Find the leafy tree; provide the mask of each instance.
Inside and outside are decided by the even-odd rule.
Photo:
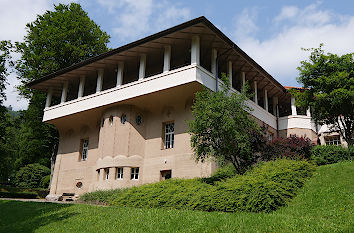
[[[30,163],[39,163],[49,167],[51,157],[55,162],[56,147],[58,140],[58,134],[55,128],[51,125],[42,122],[43,112],[45,104],[46,94],[33,90],[27,89],[26,84],[43,76],[102,53],[108,51],[107,44],[110,38],[108,34],[102,31],[98,25],[88,17],[87,13],[83,10],[79,4],[72,3],[68,5],[61,4],[55,5],[53,11],[48,11],[42,15],[37,16],[36,20],[26,25],[27,33],[24,38],[24,42],[16,42],[16,51],[20,53],[21,57],[15,65],[21,84],[19,88],[22,95],[29,99],[29,105],[23,116],[24,121],[21,127],[19,139],[19,157],[16,162],[16,167],[19,168]]]
[[[332,126],[332,130],[338,131],[349,145],[353,145],[354,141],[354,81],[354,52],[340,56],[329,53],[325,54],[321,43],[320,48],[304,49],[311,52],[309,60],[302,61],[298,69],[300,73],[298,80],[304,87],[303,91],[299,92],[293,91],[293,93],[296,97],[298,106],[307,108],[310,107],[312,111],[312,116],[318,123]]]
[[[195,153],[196,160],[202,162],[211,157],[223,163],[228,161],[232,163],[238,173],[241,174],[245,172],[249,166],[255,162],[257,148],[251,142],[253,133],[260,133],[260,129],[256,122],[250,117],[246,110],[251,110],[245,103],[248,97],[246,96],[247,87],[239,94],[230,92],[230,85],[224,73],[221,78],[225,83],[222,90],[217,92],[213,92],[205,88],[201,91],[196,93],[196,98],[192,110],[192,114],[194,119],[188,122],[189,128],[189,132],[191,135],[191,144]]]
[[[16,173],[15,182],[16,186],[26,188],[36,188],[40,187],[42,179],[46,176],[50,174],[50,169],[44,166],[37,163],[33,164],[28,164],[27,166],[23,167]]]
[[[6,182],[9,177],[12,170],[13,159],[14,157],[13,151],[13,147],[9,147],[9,143],[13,142],[13,135],[11,129],[12,123],[11,118],[7,111],[6,107],[3,104],[4,100],[6,100],[5,89],[7,82],[6,80],[9,73],[8,69],[11,57],[10,53],[12,46],[10,41],[0,41],[0,182]]]

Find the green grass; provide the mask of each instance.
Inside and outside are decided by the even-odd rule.
[[[157,209],[145,209],[109,207],[86,205],[73,205],[8,201],[0,201],[0,232],[354,232],[353,212],[354,208],[354,162],[343,162],[319,167],[311,178],[299,192],[289,205],[271,213],[248,213],[244,212],[234,213],[209,212]]]

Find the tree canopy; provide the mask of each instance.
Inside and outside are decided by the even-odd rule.
[[[245,88],[241,93],[231,93],[227,77],[223,74],[222,78],[225,84],[221,91],[215,92],[205,88],[201,91],[196,93],[196,97],[195,102],[192,108],[192,114],[194,119],[188,122],[192,148],[194,149],[196,160],[203,161],[209,158],[213,158],[221,162],[231,162],[239,174],[245,172],[248,167],[255,162],[255,158],[256,144],[252,143],[254,133],[260,133],[260,128],[254,120],[249,115],[246,110],[251,110],[246,104],[247,97]]]
[[[354,103],[354,53],[345,54],[341,56],[329,53],[325,54],[322,43],[319,48],[305,49],[311,52],[308,60],[302,61],[298,69],[300,72],[298,80],[303,86],[303,91],[292,92],[297,98],[296,105],[307,108],[310,107],[312,111],[312,117],[320,124],[325,124],[330,125],[333,131],[338,131],[349,145],[353,145],[354,139],[354,113],[353,109]]]

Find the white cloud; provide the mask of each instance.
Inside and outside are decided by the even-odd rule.
[[[136,39],[148,33],[152,33],[189,19],[191,14],[189,8],[181,7],[177,4],[166,1],[146,0],[122,0],[118,1],[108,0],[98,0],[99,4],[107,9],[110,14],[118,15],[114,18],[117,24],[113,27],[113,32],[117,37],[120,42],[128,42]]]
[[[324,43],[326,52],[341,54],[353,52],[354,48],[353,40],[354,36],[354,16],[349,16],[337,15],[329,11],[319,10],[320,4],[314,4],[308,6],[303,9],[291,6],[283,7],[279,15],[275,17],[273,22],[279,23],[282,29],[277,33],[263,40],[258,39],[252,35],[248,35],[245,37],[238,36],[236,32],[234,38],[238,43],[238,45],[279,81],[285,85],[297,85],[296,78],[298,74],[296,67],[300,66],[300,61],[308,58],[310,52],[302,51],[301,48],[305,48],[318,47],[320,43]],[[235,32],[242,22],[240,20],[236,22]],[[245,14],[241,17],[245,17],[249,20],[254,23],[253,19]]]

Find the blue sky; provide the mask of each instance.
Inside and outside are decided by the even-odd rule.
[[[289,0],[272,0],[268,1],[260,0],[215,1],[201,0],[190,1],[180,0],[95,0],[85,1],[77,0],[92,19],[105,31],[111,35],[110,47],[117,47],[188,20],[204,15],[283,85],[298,86],[296,79],[298,73],[296,69],[300,62],[308,57],[309,53],[301,50],[301,48],[317,47],[321,43],[325,43],[325,51],[341,54],[354,52],[354,0],[321,1]],[[21,40],[25,33],[24,27],[26,23],[34,20],[37,14],[42,14],[47,10],[53,10],[53,4],[70,2],[70,0],[59,1],[55,0],[14,0],[10,1],[0,0],[4,2],[0,11],[0,40],[9,39],[16,41]],[[15,87],[18,83],[13,73],[9,78],[9,84],[6,91],[8,99],[4,104],[11,105],[16,109],[25,109],[28,103],[24,100],[19,99]]]

